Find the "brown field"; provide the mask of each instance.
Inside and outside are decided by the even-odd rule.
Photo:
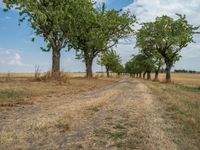
[[[182,73],[172,73],[172,82],[182,84],[193,86],[200,86],[200,74],[183,73]],[[159,77],[159,78],[162,82],[165,78],[165,74],[160,74]],[[154,77],[154,75],[151,76]]]
[[[178,81],[182,84],[165,84],[157,82],[152,82],[143,80],[142,82],[150,89],[152,93],[155,97],[155,101],[158,102],[161,107],[159,111],[165,123],[168,127],[162,129],[170,135],[172,140],[178,145],[178,149],[185,149],[198,150],[200,147],[200,142],[199,144],[200,138],[200,89],[198,80],[196,84],[193,83],[195,79],[191,81],[191,83],[188,78],[193,76],[191,75],[185,75],[185,73],[182,77],[179,73],[179,75],[174,75]],[[190,86],[192,85],[197,85],[199,86]],[[188,79],[186,81],[182,79]],[[186,82],[189,83],[189,85],[186,84]],[[198,76],[198,75],[194,77],[194,78]]]
[[[109,79],[103,78],[105,79],[96,79],[88,80],[84,78],[82,78],[83,74],[73,74],[67,75],[67,80],[64,82],[54,82],[44,81],[40,82],[35,80],[33,76],[35,75],[33,74],[11,74],[8,80],[6,74],[2,74],[2,76],[0,79],[0,105],[4,106],[9,105],[15,105],[23,103],[25,104],[34,103],[35,99],[41,99],[41,97],[47,98],[50,97],[55,96],[70,95],[88,91],[92,90],[96,88],[99,88],[110,83],[111,83],[118,79],[113,78],[108,80]]]
[[[200,146],[199,144],[200,138],[200,83],[198,74],[173,74],[173,84],[168,84],[131,78],[126,76],[107,78],[101,74],[94,74],[95,78],[90,80],[83,78],[85,73],[66,73],[64,82],[48,81],[38,81],[34,80],[34,74],[0,74],[0,149],[3,150],[33,149],[42,150],[68,149],[72,150],[83,149],[87,150],[122,149],[126,150],[139,149],[149,150],[162,149],[170,150],[183,149],[191,149],[198,150]],[[164,75],[160,74],[160,80],[163,80]]]

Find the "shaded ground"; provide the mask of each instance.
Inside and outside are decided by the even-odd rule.
[[[29,105],[14,107],[9,110],[2,110],[0,113],[0,149],[65,149],[96,149],[100,150],[111,149],[151,149],[149,150],[158,149],[178,149],[176,144],[172,143],[172,136],[165,131],[164,128],[170,128],[169,124],[166,125],[161,116],[162,114],[162,109],[159,102],[155,101],[149,89],[142,83],[138,80],[124,78],[117,82],[93,90],[71,95],[70,94],[50,97],[36,101],[33,105]]]

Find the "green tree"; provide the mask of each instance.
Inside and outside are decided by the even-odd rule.
[[[26,20],[30,23],[31,26],[34,30],[36,34],[42,37],[47,44],[47,48],[42,48],[42,50],[47,51],[52,50],[52,72],[57,74],[60,70],[60,55],[61,49],[65,48],[68,42],[69,37],[73,36],[70,31],[72,30],[74,23],[78,22],[79,16],[83,17],[83,13],[84,14],[93,8],[93,6],[90,0],[2,0],[6,5],[6,11],[10,9],[16,9],[19,13],[20,17],[19,21],[22,22]]]
[[[154,70],[155,66],[154,61],[150,58],[152,57],[147,57],[146,55],[142,54],[137,54],[139,55],[134,55],[132,59],[128,62],[127,62],[125,66],[126,72],[131,74],[132,77],[132,74],[135,78],[135,74],[136,76],[141,78],[142,77],[142,73],[143,73],[143,77],[144,79],[146,74],[147,74],[147,78],[148,80],[151,79],[151,72]]]
[[[162,55],[156,51],[152,50],[151,49],[150,51],[151,47],[148,47],[148,48],[140,50],[140,52],[150,59],[151,59],[152,63],[154,64],[154,68],[155,76],[154,80],[158,80],[159,73],[161,69],[161,68],[164,64],[164,61]],[[147,46],[149,46],[148,44]]]
[[[111,49],[111,50],[106,51],[100,55],[100,58],[97,63],[100,65],[105,66],[107,75],[108,78],[110,76],[109,72],[112,70],[113,71],[116,67],[117,66],[118,66],[120,62],[120,58],[115,51]]]
[[[155,66],[154,61],[153,63],[152,57],[149,57],[143,54],[139,54],[135,56],[135,59],[138,65],[140,71],[139,73],[141,78],[141,74],[143,73],[143,78],[145,78],[145,74],[147,73],[147,78],[148,80],[151,79],[151,72],[154,70]]]
[[[118,40],[125,37],[130,34],[133,30],[132,31],[132,26],[135,21],[135,17],[134,16],[130,16],[129,13],[124,13],[114,10],[105,11],[105,5],[103,5],[102,10],[98,11],[99,10],[95,10],[91,13],[85,17],[80,18],[78,22],[74,25],[73,32],[72,30],[74,37],[73,35],[70,39],[70,46],[76,50],[77,52],[77,59],[81,59],[85,62],[86,68],[87,77],[90,78],[92,77],[92,66],[94,58],[100,53],[104,52],[111,48],[118,43]]]
[[[178,14],[179,19],[175,20],[167,16],[157,17],[155,22],[153,22],[143,23],[141,28],[137,33],[137,41],[136,46],[144,50],[151,51],[156,51],[156,53],[158,53],[163,57],[166,67],[166,81],[169,82],[171,81],[171,69],[174,64],[179,60],[181,56],[180,53],[183,48],[188,46],[189,43],[194,42],[193,39],[193,35],[198,32],[195,31],[200,27],[195,27],[187,22],[186,17]],[[151,53],[155,54],[155,52]]]
[[[125,64],[125,69],[126,73],[129,73],[131,75],[129,76],[136,77],[136,76],[139,77],[137,76],[141,73],[141,69],[137,60],[136,61],[136,57],[137,56],[133,55],[132,59]]]
[[[125,72],[125,68],[124,67],[121,63],[122,62],[118,62],[115,67],[114,65],[114,68],[111,68],[112,72],[117,73],[117,75],[121,75],[120,74]]]

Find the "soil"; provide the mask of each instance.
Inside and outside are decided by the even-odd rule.
[[[38,99],[31,105],[20,105],[8,110],[0,111],[0,149],[5,150],[21,149],[40,150],[46,149],[50,150],[61,149],[87,149],[97,150],[114,149],[131,149],[141,149],[148,150],[162,149],[171,150],[178,149],[176,144],[172,141],[170,137],[164,129],[167,128],[161,116],[162,114],[162,107],[155,99],[151,92],[140,80],[124,77],[118,81],[100,88],[76,94],[55,96]]]

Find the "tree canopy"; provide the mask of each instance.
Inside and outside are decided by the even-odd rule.
[[[145,77],[146,73],[148,74],[148,79],[150,79],[150,75],[151,73],[155,68],[155,64],[151,57],[149,57],[145,55],[140,53],[141,54],[135,55],[133,56],[131,60],[127,62],[125,66],[126,72],[127,73],[129,73],[134,76],[136,75],[140,77],[142,77],[142,73],[143,73],[143,77]]]
[[[74,36],[70,36],[70,46],[76,50],[78,58],[83,60],[85,63],[86,67],[87,77],[92,77],[92,64],[94,59],[98,54],[106,51],[111,48],[117,44],[119,39],[124,38],[133,32],[133,31],[132,27],[135,21],[135,17],[134,16],[130,16],[128,12],[123,13],[119,11],[113,10],[108,10],[110,11],[105,10],[104,4],[102,8],[99,12],[99,10],[94,10],[94,13],[92,13],[86,18],[82,17],[78,22],[76,22],[72,31]]]
[[[107,51],[106,51],[100,55],[100,57],[98,61],[98,64],[104,66],[105,66],[107,75],[107,77],[111,76],[109,74],[110,71],[116,72],[120,65],[119,65],[121,61],[120,58],[120,56],[112,49]]]
[[[177,20],[165,15],[156,18],[155,22],[151,22],[143,23],[141,29],[137,32],[136,37],[137,40],[136,45],[138,47],[145,53],[152,54],[150,55],[161,57],[163,58],[166,66],[166,80],[171,82],[171,78],[170,74],[171,68],[180,58],[181,57],[180,52],[183,48],[188,46],[189,43],[194,42],[193,39],[193,35],[198,32],[196,30],[200,27],[193,27],[195,26],[189,24],[187,20],[185,14],[184,16],[177,14],[178,18]]]
[[[84,17],[84,14],[89,13],[93,10],[93,3],[89,0],[38,0],[2,0],[6,5],[6,11],[10,9],[16,9],[19,13],[20,17],[19,21],[22,22],[26,20],[30,23],[31,26],[34,30],[36,34],[42,37],[47,44],[47,47],[42,47],[42,50],[47,51],[52,50],[52,56],[53,54],[52,63],[52,72],[60,72],[60,53],[61,49],[65,48],[69,41],[69,37],[73,36],[71,33],[72,27],[73,29],[75,23],[79,21],[79,17]]]

